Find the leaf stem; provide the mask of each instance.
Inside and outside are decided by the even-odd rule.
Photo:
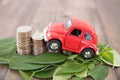
[[[34,72],[33,71],[30,77],[29,80],[31,80],[34,75],[35,74],[47,68],[48,67],[45,67],[41,69]]]

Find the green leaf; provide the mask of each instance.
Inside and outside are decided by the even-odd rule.
[[[120,67],[120,55],[116,50],[112,50],[110,51],[106,51],[102,52],[100,56],[102,61],[104,61],[106,64],[118,67]]]
[[[11,58],[11,54],[12,55],[16,52],[16,48],[15,41],[16,43],[15,38],[7,38],[5,39],[1,39],[0,42],[0,64],[8,64],[9,60]]]
[[[102,61],[104,61],[106,64],[118,67],[120,67],[120,54],[115,50],[111,48],[107,45],[103,45],[99,44],[98,48],[99,46],[99,52],[102,54],[99,55]]]
[[[114,63],[113,60],[114,62],[114,57],[112,52],[110,51],[103,51],[100,55],[101,60],[103,60],[106,64],[111,65],[115,64]]]
[[[16,43],[15,38],[7,38],[5,39],[0,40],[0,56],[3,55],[10,54],[14,52],[16,52],[16,48],[15,41]]]
[[[74,75],[81,78],[86,77],[87,77],[88,68],[87,70],[86,68],[83,72],[77,73]]]
[[[51,53],[47,52],[40,55],[36,56],[35,56],[31,58],[30,58],[27,60],[25,61],[31,63],[44,64],[52,64],[64,62],[67,58],[67,57],[61,54]]]
[[[78,77],[73,77],[72,80],[84,80],[82,78]]]
[[[12,69],[14,69],[18,70],[16,69],[21,70],[32,70],[42,68],[50,65],[37,64],[31,63],[27,63],[26,60],[31,58],[33,56],[15,56],[11,59],[10,59],[9,63],[9,67]]]
[[[114,61],[114,66],[119,67],[120,67],[120,55],[117,51],[113,50],[112,53],[113,51]]]
[[[22,76],[24,80],[29,80],[30,76],[28,74],[21,70],[19,70],[20,75]]]
[[[18,69],[23,70],[32,70],[42,68],[47,66],[49,65],[45,65],[35,64],[20,62],[11,62],[10,61],[9,66],[11,69],[20,70]]]
[[[60,66],[56,68],[54,73],[53,76],[53,80],[67,80],[73,76],[73,74],[65,74],[57,75],[58,71],[62,69],[63,67],[63,65]]]
[[[76,59],[81,62],[85,62],[85,61],[81,56],[77,56]]]
[[[88,67],[89,70],[91,71],[95,68],[95,64],[93,63],[91,63]]]
[[[104,45],[100,44],[98,46],[99,50],[99,54],[100,53],[104,51],[111,51],[112,50],[111,46],[110,48],[108,44]]]
[[[104,80],[105,78],[108,74],[108,67],[103,65],[97,65],[95,69],[91,71],[88,72],[89,77],[90,76],[95,80]]]
[[[0,57],[0,64],[8,64],[9,60],[4,58]]]
[[[14,53],[12,54],[0,55],[0,61],[1,65],[2,63],[5,64],[9,64],[10,60],[18,54]]]
[[[34,77],[41,78],[51,78],[52,77],[55,70],[56,69],[50,69],[52,70],[42,71],[35,73]]]
[[[74,54],[76,55],[71,55],[67,58],[72,60],[77,57],[79,55]]]
[[[68,63],[64,66],[63,67],[60,71],[59,70],[57,74],[70,74],[82,72],[87,69],[88,65],[86,64],[72,63]]]

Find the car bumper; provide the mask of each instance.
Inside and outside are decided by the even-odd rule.
[[[97,55],[99,54],[99,48],[97,48],[96,56]]]
[[[45,41],[48,41],[47,36],[47,32],[48,26],[44,28],[43,32],[43,36]]]

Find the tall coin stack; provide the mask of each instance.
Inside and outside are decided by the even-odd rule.
[[[32,43],[33,49],[32,47],[33,51],[33,55],[37,55],[42,54],[45,50],[45,43],[43,39],[43,35],[37,31],[32,35]]]
[[[16,36],[17,40],[16,44],[17,46],[17,50],[18,54],[22,55],[23,54],[31,54],[32,53],[31,44],[31,40],[32,28],[28,26],[22,26],[17,28],[17,32]]]

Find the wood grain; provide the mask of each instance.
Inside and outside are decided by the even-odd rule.
[[[120,36],[119,38],[120,30],[120,15],[119,17],[120,9],[120,1],[118,0],[0,0],[0,38],[4,38],[12,36],[15,36],[16,30],[17,27],[23,25],[28,25],[33,27],[33,32],[38,29],[41,33],[43,30],[43,28],[47,26],[50,22],[54,22],[55,21],[60,22],[65,20],[70,17],[76,17],[81,19],[87,21],[93,25],[97,33],[99,41],[100,42],[104,44],[108,43],[111,47],[115,48],[120,54]],[[23,80],[21,76],[19,75],[17,71],[11,70],[9,69],[7,65],[0,65],[0,80]],[[120,80],[120,70],[119,68],[115,68],[115,69],[110,68],[109,70],[109,74],[107,78],[104,80]],[[35,80],[37,79],[32,79]]]

